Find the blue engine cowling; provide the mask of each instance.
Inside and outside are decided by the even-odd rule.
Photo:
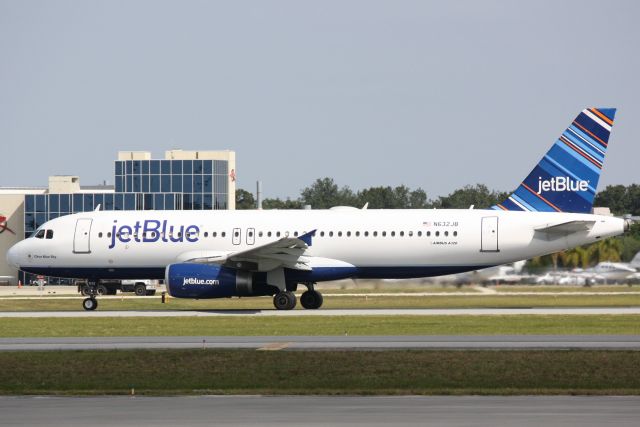
[[[237,296],[252,296],[271,295],[275,293],[274,288],[264,283],[254,283],[253,273],[215,265],[188,263],[170,264],[165,270],[165,282],[168,292],[172,297],[181,298],[191,298],[200,299],[219,298]]]

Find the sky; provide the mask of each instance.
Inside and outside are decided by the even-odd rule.
[[[154,158],[162,158],[168,149],[237,151],[237,187],[255,191],[255,180],[262,180],[264,197],[295,197],[317,178],[328,177],[355,190],[375,186],[422,187],[432,199],[466,185],[482,183],[495,190],[514,190],[580,110],[588,106],[618,108],[599,189],[607,185],[640,183],[638,118],[640,114],[640,1],[410,1],[338,0],[307,1],[247,0],[221,1],[66,1],[0,1],[0,186],[46,186],[48,175],[64,174],[79,175],[83,186],[113,181],[113,162],[121,150],[151,151]]]

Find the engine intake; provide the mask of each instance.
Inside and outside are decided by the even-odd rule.
[[[168,292],[172,297],[181,298],[194,298],[199,299],[220,298],[236,296],[251,296],[272,295],[274,292],[272,288],[264,283],[254,283],[253,274],[249,272],[215,265],[188,263],[169,264],[165,272],[165,282]]]

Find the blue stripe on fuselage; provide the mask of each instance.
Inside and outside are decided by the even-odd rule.
[[[348,278],[395,279],[429,277],[458,273],[486,268],[493,265],[467,265],[465,266],[411,266],[399,267],[395,266],[379,267],[324,267],[314,268],[313,271],[286,270],[286,280],[294,282],[316,282],[338,280]],[[137,268],[54,268],[26,267],[20,269],[24,272],[54,277],[90,279],[94,280],[105,279],[164,279],[165,273],[165,267]]]

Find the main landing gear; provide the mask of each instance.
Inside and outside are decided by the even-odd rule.
[[[301,295],[300,301],[302,306],[306,309],[317,309],[321,307],[323,303],[323,298],[322,294],[314,289],[314,284],[304,284],[309,289]],[[279,310],[291,310],[295,308],[297,300],[296,295],[291,291],[281,291],[274,295],[273,301],[275,308]]]

